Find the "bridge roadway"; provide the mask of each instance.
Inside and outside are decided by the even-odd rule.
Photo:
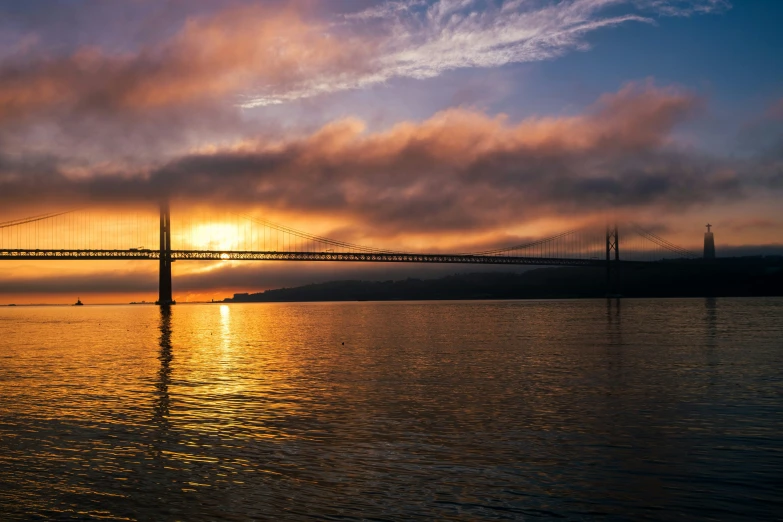
[[[223,261],[229,260],[256,261],[292,261],[357,262],[428,263],[440,263],[525,265],[585,266],[606,267],[606,260],[598,259],[579,259],[548,257],[523,257],[461,254],[440,254],[340,252],[291,252],[269,251],[237,251],[171,250],[171,260],[200,260]],[[147,249],[110,250],[72,249],[45,250],[41,249],[0,249],[0,260],[160,260],[160,251]],[[620,261],[624,264],[636,262]]]

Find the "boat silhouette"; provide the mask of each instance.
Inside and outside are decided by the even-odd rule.
[[[72,306],[83,306],[83,304],[80,299],[81,298],[77,298],[77,302]]]

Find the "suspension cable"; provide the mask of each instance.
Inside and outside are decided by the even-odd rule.
[[[14,226],[26,224],[52,218],[63,215],[72,213],[82,209],[73,209],[71,210],[59,212],[43,214],[4,222],[0,222],[0,228],[6,228]]]
[[[633,224],[638,234],[661,247],[674,253],[682,255],[689,258],[698,258],[699,256],[695,253],[672,243],[649,231],[635,223]]]
[[[291,234],[300,238],[328,244],[328,245],[352,249],[370,253],[379,253],[400,254],[404,252],[381,249],[345,242],[311,234],[267,220],[261,218],[257,218],[246,214],[235,214],[256,223],[264,225],[280,232]]]

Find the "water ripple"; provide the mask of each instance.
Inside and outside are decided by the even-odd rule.
[[[180,305],[166,311],[151,307],[20,307],[0,309],[0,507],[1,520],[400,520],[509,520],[548,518],[575,520],[773,520],[783,509],[779,479],[783,474],[783,298],[603,301]]]

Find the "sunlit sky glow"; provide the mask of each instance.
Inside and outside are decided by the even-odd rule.
[[[187,239],[195,249],[238,249],[249,236],[225,215],[252,215],[320,235],[379,248],[439,252],[491,248],[606,219],[608,213],[648,224],[674,242],[698,249],[704,224],[711,221],[722,253],[781,252],[783,172],[783,68],[779,67],[783,3],[716,0],[413,0],[341,2],[324,0],[206,1],[0,0],[0,221],[62,209],[89,208],[112,224],[119,208],[130,232],[98,233],[97,241],[155,248],[155,239],[139,233],[132,216],[153,216],[159,195],[171,192],[176,241]],[[104,303],[156,298],[155,263],[2,262],[0,302],[71,302],[76,294]],[[221,299],[233,293],[340,278],[383,279],[453,273],[454,267],[221,263],[175,263],[174,291],[179,300]]]

